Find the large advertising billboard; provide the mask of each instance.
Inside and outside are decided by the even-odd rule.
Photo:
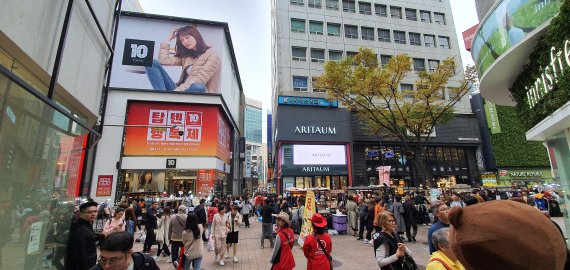
[[[225,40],[224,27],[218,26],[126,16],[122,16],[118,30],[110,86],[117,88],[143,89],[170,92],[168,91],[195,93],[221,93],[221,81],[222,65],[231,65],[231,63],[223,63],[221,55],[227,47]]]
[[[293,145],[293,165],[346,165],[346,161],[345,146],[343,145]]]
[[[512,47],[516,45],[522,40],[531,32],[556,15],[559,11],[562,0],[505,0],[498,4],[495,8],[486,18],[475,35],[472,45],[472,58],[473,58],[480,76],[482,76],[493,63],[503,54]]]
[[[134,102],[129,104],[128,111],[124,150],[124,156],[216,156],[229,164],[231,149],[231,128],[223,116],[224,115],[217,106],[147,102]]]

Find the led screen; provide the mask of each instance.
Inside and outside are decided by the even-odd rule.
[[[346,154],[344,145],[293,145],[293,165],[346,165]]]

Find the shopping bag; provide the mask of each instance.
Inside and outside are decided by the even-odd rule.
[[[208,251],[213,251],[215,246],[214,238],[213,236],[212,238],[213,234],[212,232],[209,237],[208,244]]]

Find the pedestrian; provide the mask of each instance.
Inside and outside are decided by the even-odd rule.
[[[404,232],[406,231],[406,226],[404,218],[404,208],[402,203],[401,202],[401,196],[395,196],[394,198],[394,202],[392,207],[393,211],[392,211],[396,220],[397,225],[396,230],[400,238],[403,239]]]
[[[406,235],[408,242],[416,242],[416,237],[418,229],[417,220],[418,213],[415,203],[414,205],[414,200],[406,196],[406,200],[403,204],[404,212],[404,218],[406,233]]]
[[[231,225],[228,215],[226,213],[226,209],[224,204],[220,204],[218,207],[218,212],[214,215],[212,223],[212,232],[211,237],[214,237],[215,249],[215,262],[219,263],[220,266],[224,266],[224,260],[226,252],[226,239],[228,232]]]
[[[129,207],[125,209],[125,213],[124,217],[126,225],[126,231],[128,231],[133,237],[137,227],[137,220],[136,216],[132,207]]]
[[[249,215],[252,209],[252,207],[248,197],[245,197],[243,201],[242,201],[240,205],[241,209],[241,215],[243,216],[244,224],[245,222],[245,227],[248,228],[250,227],[249,219]]]
[[[187,208],[185,205],[180,205],[178,208],[177,214],[173,215],[170,220],[170,227],[167,235],[169,235],[170,239],[171,250],[170,255],[171,253],[171,259],[167,262],[172,263],[177,262],[179,257],[179,249],[183,246],[182,235],[186,228],[186,222],[187,216],[186,212]]]
[[[356,236],[356,235],[358,231],[358,224],[357,215],[358,207],[354,200],[354,197],[351,195],[348,196],[348,201],[346,205],[348,221],[348,224],[351,228],[353,232],[352,236]]]
[[[203,260],[204,249],[203,251],[204,242],[202,237],[204,230],[203,224],[199,223],[199,219],[197,215],[193,214],[189,214],[186,219],[185,226],[186,228],[182,235],[182,237],[184,248],[184,260],[183,262],[184,270],[189,270],[191,265],[193,266],[193,269],[201,269],[201,265]]]
[[[109,220],[105,222],[102,233],[105,237],[111,233],[113,232],[120,231],[125,231],[126,224],[123,218],[125,211],[125,209],[121,208],[117,208],[114,212],[113,217],[109,219]]]
[[[383,270],[398,269],[402,269],[401,262],[402,258],[406,255],[412,257],[412,253],[403,242],[396,230],[397,226],[397,222],[394,215],[389,212],[385,211],[379,214],[379,222],[382,228],[382,230],[374,241],[374,248],[376,260],[379,267]]]
[[[154,201],[156,202],[152,202],[151,207],[148,208],[146,212],[146,219],[145,226],[146,236],[145,241],[143,247],[143,253],[149,253],[151,252],[151,248],[154,244],[156,240],[155,229],[157,229],[157,219],[158,221],[157,214],[158,202]]]
[[[382,199],[380,196],[376,196],[374,200],[375,203],[374,208],[373,224],[373,227],[377,233],[381,231],[381,228],[380,224],[377,223],[378,218],[377,218],[380,213],[384,211],[384,209],[382,205]]]
[[[277,231],[277,236],[275,239],[275,244],[270,261],[272,265],[271,270],[291,270],[295,268],[296,264],[293,256],[292,249],[294,245],[294,233],[291,227],[291,223],[289,215],[284,212],[282,212],[277,215],[273,215],[276,217]]]
[[[272,224],[273,220],[272,214],[274,214],[273,208],[271,206],[271,199],[267,199],[266,203],[264,205],[261,210],[262,224],[261,246],[261,249],[265,248],[264,247],[264,238],[268,238],[270,242],[270,247],[272,248],[274,247],[273,228]]]
[[[101,244],[100,251],[100,255],[96,265],[90,268],[90,270],[139,270],[160,270],[153,258],[148,255],[138,252],[133,252],[133,245],[134,239],[132,235],[125,231],[120,232],[114,232],[108,235]]]
[[[449,241],[449,228],[441,228],[432,234],[432,243],[436,248],[437,251],[432,254],[426,267],[426,270],[465,270],[462,264],[458,261],[456,256],[451,248]]]
[[[465,208],[465,204],[461,197],[461,195],[457,192],[453,192],[451,196],[452,200],[450,204],[450,208],[457,207]]]
[[[214,215],[218,213],[218,204],[217,200],[215,200],[211,202],[211,206],[208,209],[207,213],[208,231],[208,236],[209,238],[212,233],[212,231],[211,229]]]
[[[231,212],[229,214],[229,220],[231,224],[228,233],[226,240],[227,254],[229,254],[230,245],[232,246],[233,252],[233,262],[236,263],[238,262],[237,255],[239,236],[239,228],[242,222],[242,217],[238,211],[238,206],[234,204],[231,208]]]
[[[135,199],[133,204],[133,208],[135,216],[136,216],[137,222],[136,224],[139,231],[142,231],[142,227],[141,226],[143,223],[143,214],[141,205],[140,205],[138,200]]]
[[[65,261],[65,269],[70,270],[87,270],[91,267],[96,264],[97,260],[96,235],[93,229],[93,222],[96,220],[98,212],[98,202],[90,201],[84,203],[79,206],[79,217],[72,222],[69,238],[67,257]]]
[[[307,266],[307,270],[330,270],[332,261],[331,253],[332,251],[332,241],[326,229],[327,227],[327,220],[322,215],[317,213],[312,216],[311,221],[313,228],[313,234],[307,235],[304,240],[303,249],[304,256],[308,259]]]
[[[364,243],[368,244],[371,239],[372,226],[372,222],[370,220],[374,213],[369,211],[369,205],[366,201],[360,205],[359,208],[359,236],[356,240],[362,240],[365,242]],[[364,232],[365,227],[367,231],[366,237],[367,238],[363,240]]]
[[[157,258],[162,253],[164,257],[170,257],[171,253],[169,249],[171,236],[170,238],[169,234],[171,225],[171,210],[168,206],[164,208],[163,213],[159,221],[158,231],[157,236],[157,243],[158,247],[157,252]]]
[[[445,227],[449,227],[449,223],[448,214],[449,208],[443,201],[439,200],[434,200],[431,204],[432,209],[434,216],[438,217],[438,222],[434,223],[428,230],[427,241],[428,239],[429,251],[430,255],[437,250],[436,249],[432,242],[431,238],[433,233],[438,230]]]

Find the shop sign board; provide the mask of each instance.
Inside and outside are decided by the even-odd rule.
[[[166,159],[166,168],[176,168],[176,164],[177,160],[175,159]]]
[[[205,195],[209,194],[209,192],[215,188],[215,185],[216,175],[214,170],[199,170],[198,172],[196,184],[196,193],[200,195]]]
[[[514,170],[499,170],[499,177],[501,181],[510,180],[520,180],[522,179],[526,181],[533,180],[537,180],[552,179],[551,169],[545,169],[541,170],[537,169],[527,169],[529,170],[521,169],[516,169]]]
[[[488,174],[483,174],[481,175],[482,181],[483,186],[488,187],[492,187],[497,186],[497,179],[496,174],[492,173]]]
[[[303,247],[304,241],[306,236],[312,234],[312,225],[311,220],[310,220],[315,212],[316,203],[315,198],[315,196],[313,191],[307,191],[306,193],[306,197],[303,215],[303,226],[298,240],[298,244]]]
[[[113,175],[99,175],[97,181],[96,196],[111,196],[112,193]]]
[[[492,134],[496,134],[501,133],[501,129],[497,112],[495,104],[489,101],[490,100],[485,100],[484,110],[485,110],[486,117],[488,126],[490,129]]]
[[[305,97],[287,96],[279,96],[278,99],[278,104],[283,105],[296,105],[307,106],[330,107],[338,107],[338,101],[330,101],[326,99],[322,98]],[[303,87],[302,85],[298,87]]]

